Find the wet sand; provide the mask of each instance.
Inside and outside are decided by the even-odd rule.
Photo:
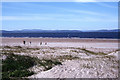
[[[10,41],[11,42],[16,42],[26,40],[27,41],[38,42],[42,41],[43,42],[93,42],[91,43],[100,42],[111,42],[115,43],[113,42],[117,43],[119,41],[116,39],[101,39],[87,38],[4,38],[6,37],[2,38],[3,43],[6,42]]]

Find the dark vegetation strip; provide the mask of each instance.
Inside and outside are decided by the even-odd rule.
[[[35,65],[36,65],[36,63],[34,59],[34,58],[27,56],[23,56],[11,54],[7,54],[3,53],[8,57],[6,59],[2,61],[2,78],[4,79],[8,78],[6,79],[10,79],[10,77],[22,77],[29,76],[33,74],[34,74],[34,72],[27,70],[29,68]]]
[[[60,62],[56,60],[52,61],[54,60],[45,60],[47,59],[39,60],[38,58],[30,57],[31,56],[16,55],[12,53],[7,54],[9,53],[2,53],[8,57],[4,60],[2,60],[2,79],[5,80],[11,79],[14,78],[18,78],[30,76],[34,74],[34,72],[32,71],[27,70],[31,67],[33,67],[35,65],[39,64],[39,65],[44,67],[44,70],[49,70],[50,69],[55,65],[61,65],[61,62]]]
[[[88,50],[83,48],[84,49],[80,49],[91,54],[96,55],[108,55],[102,52],[98,52],[98,53]]]

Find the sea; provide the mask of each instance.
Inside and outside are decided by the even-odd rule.
[[[55,32],[51,33],[53,32],[47,33],[48,32],[44,33],[2,33],[1,37],[33,37],[38,38],[36,37],[41,37],[46,38],[44,37],[51,38],[101,38],[116,39],[120,39],[119,35],[118,37],[118,32],[66,32],[68,33],[64,32],[60,33]]]

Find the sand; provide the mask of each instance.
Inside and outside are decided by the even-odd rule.
[[[42,42],[43,45],[41,46],[46,46],[45,43],[47,43],[47,46],[54,47],[81,47],[92,48],[90,47],[97,48],[118,48],[118,40],[116,39],[88,39],[90,38],[86,39],[74,38],[69,39],[71,38],[2,38],[2,43],[3,47],[5,45],[17,45],[24,46],[23,43],[24,39],[26,42],[26,46],[30,46],[30,43],[28,42],[31,42],[31,46],[38,46],[38,47],[40,46],[40,42]]]
[[[37,73],[28,77],[31,78],[117,78],[118,76],[118,58],[119,60],[118,53],[119,52],[118,45],[118,40],[116,39],[91,39],[69,38],[2,38],[2,42],[1,46],[21,46],[25,48],[29,47],[35,49],[33,50],[29,50],[29,53],[25,52],[20,52],[22,53],[16,52],[15,54],[23,55],[27,55],[35,57],[37,57],[40,59],[44,58],[49,59],[53,59],[53,58],[57,59],[62,58],[62,65],[58,65],[53,67],[52,69],[45,71],[43,71],[41,67],[37,66],[35,66],[29,70],[32,70]],[[25,39],[26,43],[24,46],[23,42]],[[72,56],[72,58],[67,58],[70,56]],[[40,43],[40,42],[42,42],[41,46]],[[38,48],[37,51],[35,48]],[[46,45],[44,44],[47,43]],[[31,41],[31,45],[30,43]],[[65,57],[66,56],[68,57]]]

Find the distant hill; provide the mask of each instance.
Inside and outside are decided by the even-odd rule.
[[[118,35],[118,29],[114,30],[91,30],[87,31],[73,30],[42,30],[36,29],[28,30],[30,29],[26,29],[24,30],[20,30],[8,31],[4,30],[0,31],[2,32],[2,35],[0,35],[2,37],[45,37],[60,38],[107,38],[116,39],[120,38]]]
[[[77,32],[81,32],[83,31],[75,30],[45,30],[33,29],[28,30],[30,29],[25,29],[23,30],[18,30],[10,31],[2,30],[2,33],[66,33]]]
[[[120,29],[114,29],[112,30],[93,30],[83,31],[86,32],[119,32],[120,30]]]
[[[47,30],[33,29],[26,29],[22,30],[12,30],[14,31],[1,30],[2,33],[72,33],[76,32],[74,33],[81,32],[116,32],[120,31],[120,29],[108,30],[90,30],[86,31],[74,30]]]

